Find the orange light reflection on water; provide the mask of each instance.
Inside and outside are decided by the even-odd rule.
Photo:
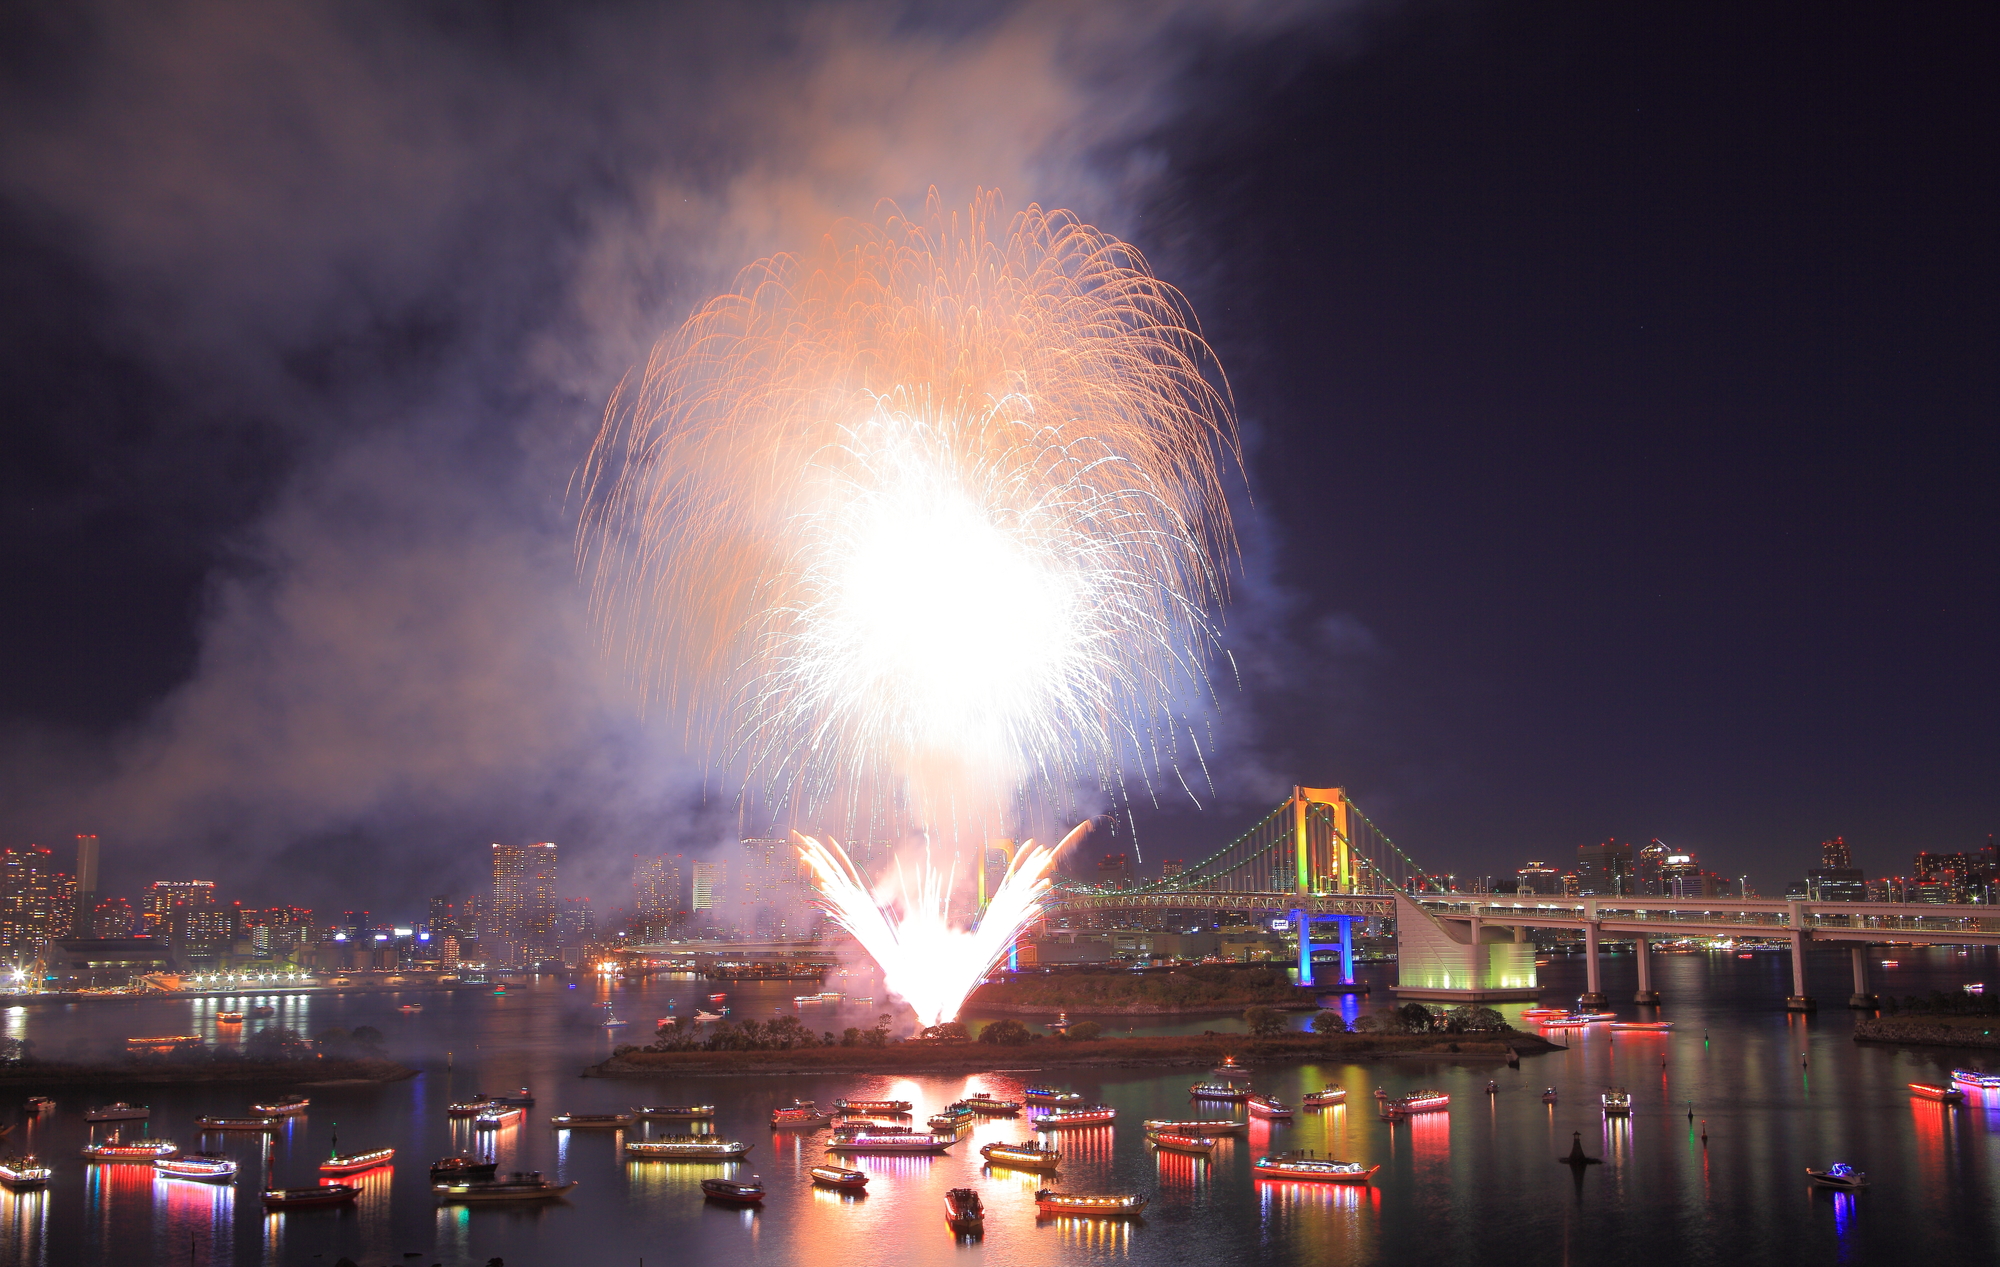
[[[0,1262],[12,1267],[39,1267],[48,1260],[46,1235],[50,1193],[45,1188],[18,1192],[0,1184]]]

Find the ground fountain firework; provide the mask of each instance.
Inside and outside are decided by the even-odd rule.
[[[594,612],[645,699],[686,713],[695,744],[766,811],[859,834],[888,821],[967,841],[1003,834],[1024,818],[1072,820],[1136,776],[1149,786],[1175,786],[1201,753],[1187,715],[1201,700],[1233,539],[1223,482],[1240,461],[1225,387],[1179,293],[1152,275],[1136,251],[1065,214],[1032,207],[1008,219],[988,194],[963,212],[843,223],[811,253],[762,260],[665,338],[615,395],[583,474],[582,548]],[[939,881],[931,873],[890,902],[907,915]],[[827,854],[820,879],[850,875]]]

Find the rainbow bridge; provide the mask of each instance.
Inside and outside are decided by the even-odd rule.
[[[1162,911],[1287,915],[1298,932],[1298,979],[1315,981],[1314,952],[1339,948],[1339,982],[1354,983],[1353,925],[1367,918],[1394,922],[1398,951],[1397,995],[1420,1000],[1477,1003],[1539,997],[1530,928],[1574,928],[1583,934],[1586,962],[1585,1006],[1603,1007],[1599,940],[1632,938],[1639,968],[1635,1003],[1658,1004],[1661,996],[1652,987],[1649,952],[1652,939],[1715,936],[1789,940],[1793,987],[1785,1006],[1794,1011],[1817,1007],[1804,976],[1808,941],[1851,942],[1852,1007],[1873,1008],[1878,1000],[1867,988],[1865,944],[2000,945],[2000,908],[1974,904],[1922,904],[1652,896],[1518,897],[1452,892],[1445,877],[1419,867],[1338,788],[1297,788],[1263,818],[1209,857],[1157,882],[1120,888],[1061,881],[1045,904],[1050,913]],[[1329,925],[1338,926],[1334,939],[1314,940]]]

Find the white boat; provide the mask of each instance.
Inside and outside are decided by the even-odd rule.
[[[1806,1169],[1806,1173],[1816,1185],[1837,1189],[1854,1190],[1868,1185],[1867,1175],[1854,1169],[1846,1163],[1836,1163],[1825,1170]]]
[[[695,1021],[704,1023],[720,1021],[722,1017],[720,1013],[714,1013],[698,1009],[695,1015]]]
[[[134,1105],[120,1101],[105,1105],[93,1107],[86,1110],[85,1117],[87,1121],[96,1122],[138,1120],[149,1119],[151,1107]]]
[[[161,1157],[154,1160],[153,1165],[156,1173],[164,1177],[209,1182],[232,1182],[238,1171],[238,1163],[226,1154],[204,1153],[187,1153],[176,1157]]]
[[[1622,1088],[1613,1087],[1606,1090],[1601,1096],[1602,1112],[1608,1116],[1630,1116],[1632,1104],[1630,1093]]]

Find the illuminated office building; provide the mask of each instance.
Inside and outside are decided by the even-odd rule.
[[[510,966],[530,965],[555,956],[558,946],[556,886],[558,847],[550,841],[523,846],[492,845],[492,904],[487,922],[491,927],[481,932],[497,944],[502,962]]]

